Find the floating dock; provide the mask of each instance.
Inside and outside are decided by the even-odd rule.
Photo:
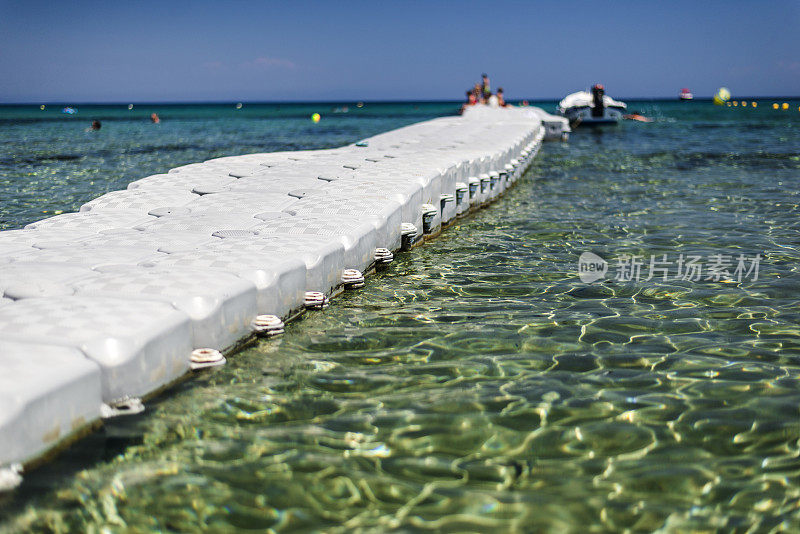
[[[110,192],[83,205],[79,211],[41,220],[18,230],[0,232],[0,382],[0,489],[13,487],[21,481],[22,468],[92,428],[104,418],[140,412],[145,398],[185,377],[192,370],[225,363],[225,357],[254,336],[281,334],[284,322],[309,309],[326,307],[330,298],[345,289],[363,287],[365,274],[388,265],[397,251],[409,249],[438,234],[443,227],[498,198],[522,176],[545,138],[560,138],[568,132],[566,121],[535,108],[474,108],[462,116],[435,119],[394,130],[338,149],[242,155],[188,165],[130,183],[126,190]]]

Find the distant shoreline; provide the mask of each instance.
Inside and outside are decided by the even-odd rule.
[[[67,106],[126,106],[130,104],[137,106],[152,106],[156,105],[171,106],[234,105],[238,103],[245,105],[350,105],[362,101],[365,105],[372,104],[462,104],[462,99],[399,100],[363,100],[353,99],[345,100],[268,101],[223,100],[195,101],[112,101],[107,102],[53,101],[9,102],[0,102],[0,107],[25,106]],[[677,95],[666,97],[630,97],[613,95],[616,99],[628,102],[640,102],[651,101],[658,102],[679,100]],[[772,95],[761,96],[745,95],[735,95],[736,100],[799,100],[800,96]],[[551,103],[560,101],[563,96],[548,98],[528,98],[512,99],[508,101],[515,104],[526,100],[531,103]],[[693,98],[695,102],[711,101],[712,95]]]

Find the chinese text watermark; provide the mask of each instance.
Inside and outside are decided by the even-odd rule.
[[[744,254],[733,255],[727,254],[712,254],[707,256],[678,254],[670,256],[666,254],[645,256],[623,254],[616,258],[614,275],[610,277],[620,282],[659,280],[663,281],[678,280],[688,281],[739,282],[745,280],[758,281],[761,255],[748,256]],[[578,270],[581,281],[590,283],[604,278],[609,269],[609,263],[601,257],[591,252],[583,252],[579,258]]]

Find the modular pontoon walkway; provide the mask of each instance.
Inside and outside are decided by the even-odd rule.
[[[525,172],[545,136],[560,137],[567,129],[565,121],[534,108],[496,109],[470,109],[466,116],[441,118],[394,130],[339,149],[243,155],[188,165],[130,183],[127,190],[110,192],[83,205],[78,213],[68,213],[30,224],[25,229],[0,232],[0,461],[0,487],[12,487],[20,481],[21,467],[90,428],[103,418],[143,410],[141,399],[184,377],[192,369],[225,363],[224,357],[253,336],[282,333],[283,322],[307,309],[324,307],[339,290],[363,286],[365,274],[392,261],[393,253],[423,242],[457,219],[501,196]]]

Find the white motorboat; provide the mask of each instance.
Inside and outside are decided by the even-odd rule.
[[[602,85],[597,84],[589,91],[580,91],[566,96],[558,105],[557,114],[567,118],[573,126],[585,124],[590,125],[615,124],[621,120],[627,107],[624,102],[617,101],[606,95]]]

